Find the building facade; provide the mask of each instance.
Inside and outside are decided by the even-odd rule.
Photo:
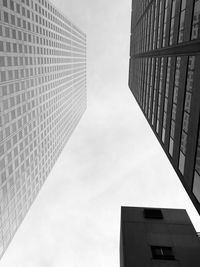
[[[142,111],[179,177],[186,190],[199,213],[200,213],[200,108],[200,92],[199,88],[200,66],[200,0],[133,0],[132,5],[131,39],[130,52],[129,86]]]
[[[195,267],[200,266],[200,240],[185,210],[177,209],[159,209],[149,208],[127,207],[121,207],[121,222],[120,245],[120,267],[178,267]]]
[[[70,21],[47,0],[0,0],[0,256],[4,252],[43,184],[71,134],[75,128],[86,108],[86,35]]]

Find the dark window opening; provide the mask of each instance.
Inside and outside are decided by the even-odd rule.
[[[163,215],[161,210],[159,209],[144,209],[144,217],[148,219],[163,219]]]
[[[151,246],[152,255],[153,259],[169,260],[173,260],[175,259],[174,254],[172,248],[173,247],[157,246]]]

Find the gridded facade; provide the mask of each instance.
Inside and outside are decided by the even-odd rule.
[[[48,1],[44,0],[0,0],[0,255],[2,255],[44,182],[67,141],[77,124],[86,108],[86,35],[73,24]]]
[[[150,125],[167,155],[188,193],[199,213],[200,213],[200,92],[199,88],[200,66],[200,0],[153,0],[149,1],[133,0],[132,9],[131,42],[130,55],[129,86]]]

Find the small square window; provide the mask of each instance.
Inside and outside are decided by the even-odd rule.
[[[163,219],[163,215],[161,210],[159,209],[153,209],[147,208],[145,209],[144,210],[144,218],[151,219]]]
[[[151,250],[153,259],[168,260],[175,260],[174,254],[172,248],[173,247],[163,246],[151,246]]]

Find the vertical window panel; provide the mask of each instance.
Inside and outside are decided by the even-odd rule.
[[[177,105],[177,101],[179,88],[180,78],[180,71],[181,61],[181,57],[177,57],[176,60],[175,78],[174,84],[173,95],[173,102],[172,109],[171,120],[170,133],[170,137],[169,152],[172,157],[173,155],[174,143],[174,139],[176,124]]]
[[[185,155],[186,155],[187,143],[187,139],[189,126],[190,112],[191,103],[192,95],[193,83],[193,79],[195,67],[195,56],[190,56],[188,59],[187,78],[185,91],[184,106],[183,118],[182,123],[181,138],[181,142],[179,160],[179,169],[183,175],[184,173],[184,165],[185,161],[182,160]]]
[[[199,38],[200,34],[200,0],[195,0],[194,3],[193,19],[192,23],[192,27],[191,40],[194,40]]]

